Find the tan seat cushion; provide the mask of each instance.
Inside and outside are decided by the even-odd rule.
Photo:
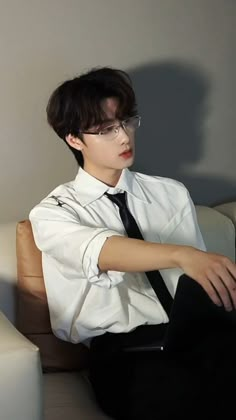
[[[41,356],[43,371],[52,371],[79,370],[87,366],[88,356],[88,350],[83,344],[74,344],[63,341],[59,339],[53,334],[50,323],[50,319],[42,269],[41,254],[40,250],[36,247],[32,231],[30,220],[25,220],[17,223],[16,240],[17,268],[18,280],[17,297],[18,295],[17,322],[17,326],[20,331],[34,343],[39,347]]]

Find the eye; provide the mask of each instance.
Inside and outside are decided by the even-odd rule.
[[[113,124],[112,126],[108,126],[101,129],[99,133],[100,135],[104,135],[109,134],[113,132],[115,126]]]

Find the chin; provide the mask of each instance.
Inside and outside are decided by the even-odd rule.
[[[134,161],[133,159],[131,162],[127,162],[126,166],[125,164],[124,167],[126,168],[131,167],[133,165]]]
[[[121,165],[119,169],[122,169],[120,170],[131,167],[133,164],[133,160],[131,161],[127,162],[129,161],[123,163],[122,167]]]
[[[132,156],[132,158],[128,161],[127,162],[126,167],[130,167],[131,166],[134,164],[134,159],[135,161],[134,156]]]

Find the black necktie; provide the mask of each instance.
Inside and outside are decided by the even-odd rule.
[[[128,236],[137,239],[144,239],[135,220],[128,208],[126,202],[126,192],[123,193],[120,193],[113,195],[106,193],[107,197],[119,207],[120,216]],[[163,307],[168,315],[170,315],[171,308],[173,301],[173,299],[169,292],[161,275],[159,271],[155,270],[156,271],[151,271],[145,272],[148,278],[150,283],[159,299]]]

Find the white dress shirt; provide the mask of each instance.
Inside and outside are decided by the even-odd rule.
[[[168,317],[160,303],[145,274],[138,272],[134,273],[113,271],[101,272],[98,267],[98,260],[101,249],[107,238],[113,235],[126,235],[119,213],[119,209],[104,193],[113,194],[126,191],[128,206],[136,220],[145,240],[158,243],[190,245],[205,251],[205,247],[196,218],[195,208],[187,190],[183,184],[171,179],[137,173],[124,168],[116,187],[109,187],[80,168],[75,180],[59,186],[31,210],[29,217],[31,222],[36,245],[42,252],[42,263],[52,328],[55,335],[64,340],[76,343],[83,341],[88,342],[94,336],[109,332],[117,333],[130,331],[142,324],[156,324],[168,322]],[[160,270],[164,280],[172,296],[174,296],[178,279],[182,272],[179,268]]]

